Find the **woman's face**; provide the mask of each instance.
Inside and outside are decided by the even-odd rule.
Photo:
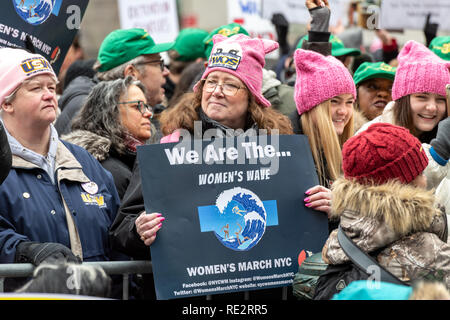
[[[10,107],[7,112],[11,114],[19,122],[24,126],[28,128],[37,126],[48,127],[56,118],[57,103],[56,92],[56,81],[52,76],[44,74],[36,76],[25,82],[21,86],[17,91],[14,100],[10,103]]]
[[[411,109],[412,113],[413,123],[416,129],[421,133],[430,131],[434,129],[438,125],[439,121],[443,119],[446,114],[446,98],[440,95],[432,93],[415,93],[410,95],[410,101]]]
[[[384,109],[388,102],[392,101],[391,93],[393,81],[388,79],[378,78],[374,78],[362,82],[358,88],[358,94],[357,98],[359,107],[368,120],[371,120],[380,115]]]
[[[144,107],[147,101],[143,92],[137,85],[130,85],[126,93],[122,94],[119,99],[119,111],[121,123],[128,131],[133,136],[139,140],[145,141],[151,137],[151,128],[150,119],[152,115],[152,112]]]
[[[331,102],[331,116],[334,127],[338,136],[340,136],[344,131],[344,129],[353,115],[353,106],[355,101],[352,94],[343,94],[334,97],[330,100]]]
[[[242,81],[238,78],[228,73],[220,71],[215,71],[210,73],[204,82],[201,103],[202,110],[208,117],[228,127],[235,129],[243,129],[245,125],[249,101],[248,91]]]

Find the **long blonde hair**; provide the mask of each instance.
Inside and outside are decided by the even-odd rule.
[[[303,133],[308,137],[313,157],[319,177],[320,185],[328,186],[327,176],[332,180],[337,179],[342,171],[342,156],[341,149],[344,143],[354,134],[353,114],[340,136],[337,135],[331,117],[331,102],[328,100],[301,115],[301,122]]]

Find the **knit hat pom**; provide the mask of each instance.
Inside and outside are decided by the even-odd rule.
[[[419,140],[415,137],[405,128],[386,123],[374,123],[366,130],[351,138],[344,144],[342,152],[343,158],[343,169],[346,178],[354,178],[363,184],[370,183],[383,184],[393,179],[397,179],[404,183],[409,183],[422,173],[428,163],[428,159]]]

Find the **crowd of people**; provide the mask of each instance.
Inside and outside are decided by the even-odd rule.
[[[405,283],[412,284],[422,280],[437,281],[450,291],[450,251],[447,222],[450,211],[450,112],[447,88],[450,84],[450,37],[427,36],[427,45],[411,40],[402,45],[384,30],[376,31],[379,43],[371,48],[347,48],[339,37],[329,31],[330,9],[327,0],[305,0],[311,16],[308,33],[290,47],[286,40],[286,21],[278,16],[271,20],[276,23],[279,41],[254,38],[237,22],[221,26],[210,32],[194,28],[183,29],[174,42],[158,43],[143,28],[113,30],[102,42],[95,60],[75,61],[65,72],[64,88],[46,58],[23,49],[0,48],[0,182],[0,263],[29,263],[46,266],[35,273],[51,275],[51,263],[70,263],[76,265],[87,261],[150,260],[150,247],[164,226],[164,212],[145,212],[137,147],[147,144],[177,142],[185,138],[202,139],[206,130],[213,130],[216,137],[251,136],[262,134],[303,134],[308,138],[319,184],[306,190],[299,190],[305,206],[327,215],[329,236],[322,250],[322,262],[332,265],[348,263],[349,259],[340,246],[336,233],[338,226],[364,251],[371,255],[385,268]],[[155,299],[152,274],[131,279],[137,299]],[[45,279],[25,284],[24,280],[13,278],[5,282],[5,291],[46,290]],[[97,269],[85,274],[98,274],[108,289],[95,289],[95,295],[114,295],[115,283]],[[273,288],[249,293],[251,299],[281,299],[282,294]],[[266,68],[266,54],[278,49],[283,53],[273,71]],[[221,294],[212,299],[243,299],[239,294]],[[236,64],[223,63],[225,57],[235,57]],[[165,51],[170,59],[167,66],[161,55]],[[195,130],[195,123],[201,123],[201,131]]]

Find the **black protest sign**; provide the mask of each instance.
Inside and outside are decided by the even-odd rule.
[[[191,296],[291,286],[294,274],[298,269],[298,258],[300,254],[320,252],[328,234],[327,216],[304,206],[305,190],[319,183],[317,177],[307,138],[301,135],[217,139],[213,141],[196,140],[138,147],[138,157],[141,173],[146,213],[159,212],[166,218],[150,248],[151,252],[157,299],[170,299]]]
[[[5,0],[0,3],[0,8],[2,15],[0,22],[0,47],[18,47],[25,48],[25,41],[27,36],[29,36],[33,45],[35,52],[45,57],[50,63],[57,75],[72,42],[80,26],[82,18],[88,4],[89,0]]]

